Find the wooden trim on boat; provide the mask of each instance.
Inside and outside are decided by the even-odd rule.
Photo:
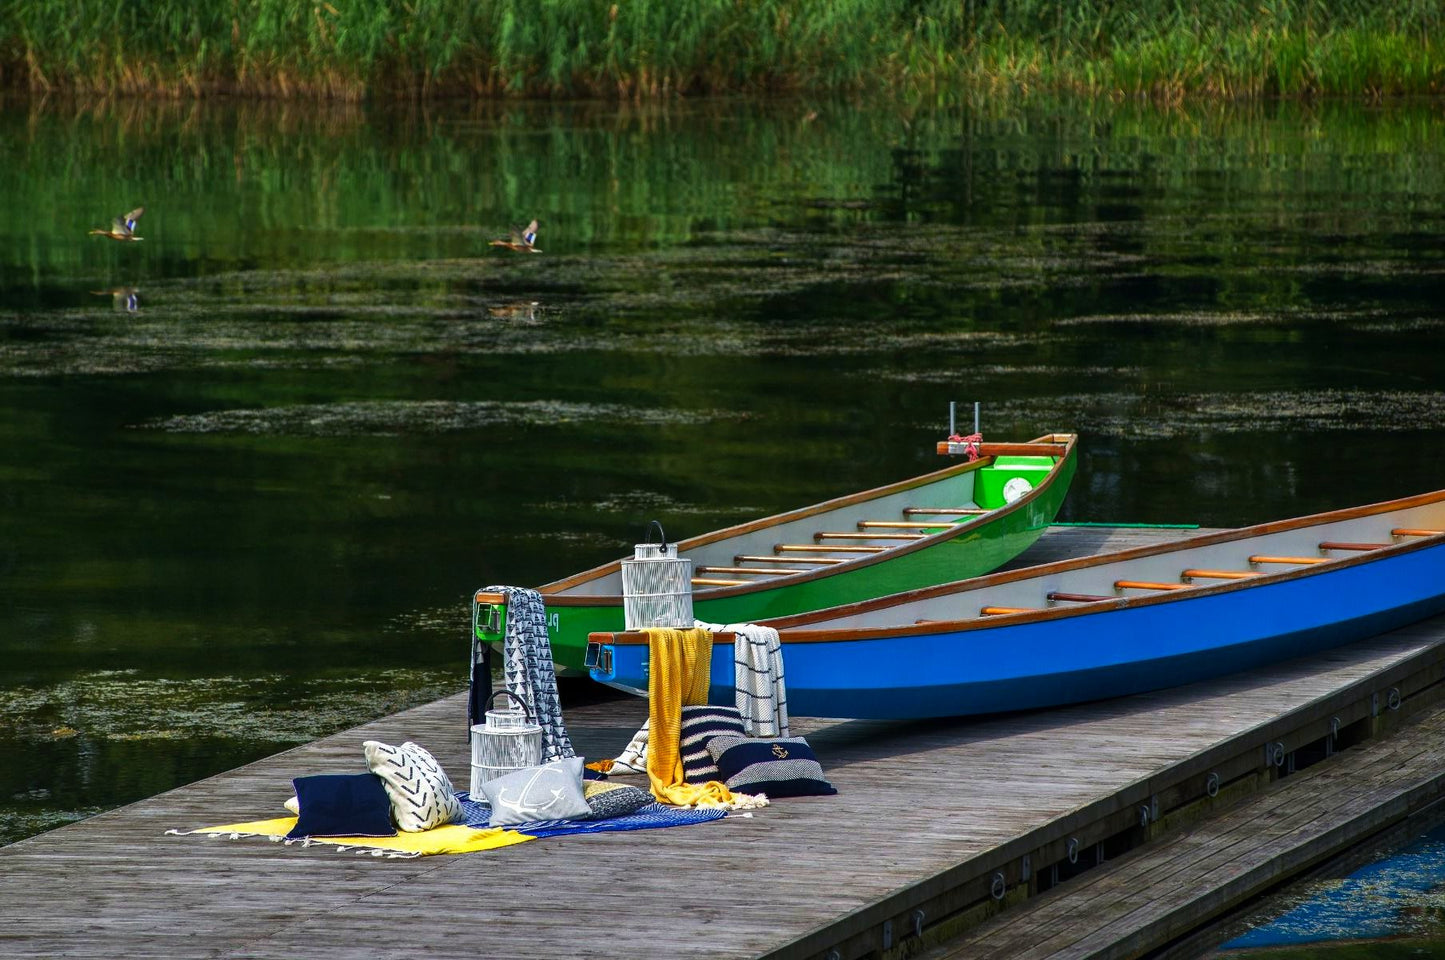
[[[981,576],[970,581],[974,589],[981,589],[1050,574],[1060,574],[1078,569],[1162,555],[1343,521],[1359,519],[1445,501],[1445,489],[1404,498],[1199,535],[1165,543],[1145,545],[1111,553],[1077,558]],[[767,619],[770,626],[792,632],[791,642],[873,638],[886,632],[878,628],[831,629],[814,626],[820,620],[833,619],[844,613],[862,613],[957,592],[957,584],[941,584],[819,611]],[[1173,584],[1123,580],[1116,582],[1162,591],[1153,595],[1128,598],[1131,606],[1175,601],[1177,590],[1188,589],[1191,597],[1249,588],[1264,578],[1270,582],[1298,578],[1371,561],[1374,555],[1364,551],[1353,556],[1332,558],[1329,565],[1309,565],[1272,573],[1257,573],[1254,577],[1211,584]],[[1086,607],[1059,607],[1036,611],[1037,619],[1090,614],[1099,609]],[[1435,546],[1424,539],[1389,545],[1392,555]],[[967,623],[951,622],[950,629],[972,629]]]
[[[1252,564],[1314,564],[1330,562],[1330,558],[1324,557],[1271,556],[1267,555],[1252,555],[1246,559]]]
[[[1046,594],[1046,598],[1051,601],[1070,602],[1088,603],[1119,599],[1117,596],[1113,596],[1073,593],[1056,591],[1052,591]]]
[[[1421,537],[1438,536],[1445,533],[1445,530],[1437,530],[1413,528],[1395,528],[1390,531],[1393,536],[1404,537]]]
[[[474,601],[479,604],[504,605],[507,601],[506,595],[500,592],[491,592],[480,590],[474,594]]]
[[[747,574],[776,576],[781,575],[791,575],[796,573],[798,569],[790,568],[746,567],[722,566],[704,566],[696,567],[696,572],[714,574]]]
[[[1329,541],[1319,543],[1319,549],[1324,550],[1357,551],[1369,551],[1381,549],[1392,545],[1385,543],[1360,543]]]
[[[846,627],[810,626],[810,620],[835,619],[841,614],[855,614],[958,592],[958,584],[941,585],[811,613],[768,619],[767,624],[780,630],[786,644],[851,642],[944,632],[958,633],[992,628],[1004,617],[1019,625],[1082,616],[1209,598],[1270,584],[1309,578],[1381,561],[1382,554],[1393,557],[1442,548],[1442,543],[1418,539],[1388,546],[1384,551],[1362,551],[1328,560],[1326,564],[1292,565],[1291,569],[1235,577],[1215,583],[1190,585],[1119,579],[1115,587],[1159,590],[1150,595],[1106,598],[1114,603],[1077,603],[1044,608],[983,606],[978,616],[953,620],[917,619],[911,623],[886,626]],[[1082,567],[1110,564],[1284,531],[1352,519],[1445,500],[1445,489],[1428,495],[1201,536],[990,575],[969,581],[971,591],[1021,580],[1035,579]],[[603,643],[646,643],[646,635],[638,631],[616,633],[596,632],[588,639]],[[731,635],[714,634],[714,643],[732,642]]]

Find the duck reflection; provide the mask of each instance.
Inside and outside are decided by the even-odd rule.
[[[540,301],[516,301],[487,307],[488,314],[494,318],[526,321],[536,321]]]
[[[110,295],[115,309],[126,312],[136,312],[138,308],[138,288],[131,286],[118,286],[106,289],[90,291],[92,294],[101,296]]]

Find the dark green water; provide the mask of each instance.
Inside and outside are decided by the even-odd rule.
[[[490,583],[538,584],[627,553],[655,518],[674,539],[932,469],[950,401],[982,401],[985,436],[1020,440],[1058,429],[1081,433],[1081,465],[1062,520],[1239,525],[1432,490],[1445,483],[1445,160],[1441,105],[1276,105],[1172,111],[1084,103],[923,109],[839,103],[707,102],[643,108],[549,106],[488,111],[446,103],[410,112],[221,103],[0,108],[0,588],[0,842],[12,841],[464,687],[469,592]],[[539,257],[490,248],[487,241],[536,216]],[[142,203],[137,244],[85,234]]]

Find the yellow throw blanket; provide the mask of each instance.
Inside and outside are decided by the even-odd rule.
[[[736,798],[723,783],[716,781],[691,785],[685,783],[679,743],[682,705],[706,705],[709,695],[712,634],[705,629],[646,629],[649,639],[649,728],[647,770],[653,795],[661,802],[686,807],[731,806]]]
[[[500,828],[479,829],[453,824],[418,832],[402,832],[393,837],[331,837],[289,841],[293,843],[330,844],[342,848],[361,847],[390,852],[391,856],[407,857],[437,854],[465,853],[489,850],[530,841],[536,837]],[[262,836],[279,840],[287,835],[297,822],[296,816],[232,824],[197,829],[188,833],[214,836]]]

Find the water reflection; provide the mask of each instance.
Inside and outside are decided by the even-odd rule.
[[[129,286],[121,286],[108,289],[90,291],[96,296],[112,296],[112,307],[118,311],[135,313],[139,305],[138,297],[139,289]]]
[[[1080,433],[1081,465],[1061,520],[1242,525],[1439,488],[1433,446],[1445,422],[1445,169],[1438,104],[1212,106],[1190,111],[1088,102],[936,107],[840,102],[371,107],[126,101],[107,105],[23,104],[0,109],[0,184],[13,207],[0,228],[0,591],[0,750],[45,761],[0,774],[0,839],[14,839],[464,686],[468,595],[485,583],[536,585],[626,554],[652,518],[684,537],[929,470],[950,401],[982,401],[984,436],[1011,440],[1047,429]],[[147,198],[144,244],[101,243],[85,233],[118,199]],[[544,257],[492,248],[513,221],[537,217]]]
[[[1445,955],[1445,824],[1431,829],[1407,845],[1342,877],[1309,882],[1298,886],[1270,906],[1270,916],[1219,946],[1217,957],[1242,958],[1260,955],[1287,957],[1314,955],[1310,944],[1331,944],[1408,937],[1412,955],[1421,955],[1420,943],[1431,943],[1426,955]],[[1383,946],[1372,942],[1367,949],[1377,951]]]

